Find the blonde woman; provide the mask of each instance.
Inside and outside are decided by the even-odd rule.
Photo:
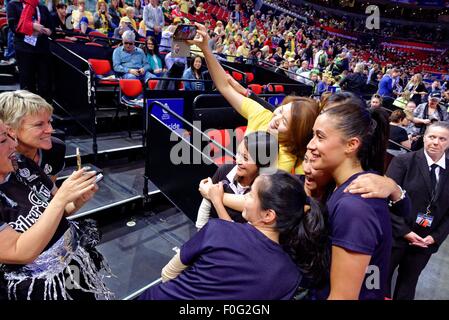
[[[65,167],[65,152],[66,148],[64,142],[52,136],[53,130],[51,122],[53,111],[53,107],[49,104],[41,97],[25,90],[18,90],[18,91],[3,93],[0,100],[0,118],[10,129],[11,135],[15,137],[17,141],[16,151],[21,154],[30,159],[46,173],[54,183],[57,176]]]
[[[39,166],[31,159],[16,153],[17,143],[5,124],[0,120],[0,262],[2,269],[0,276],[0,296],[12,300],[69,300],[93,300],[100,297],[108,299],[113,297],[103,282],[100,272],[103,266],[101,254],[94,249],[99,240],[99,236],[94,226],[72,222],[66,219],[93,197],[98,188],[95,182],[95,172],[82,169],[74,172],[58,189]],[[5,105],[14,104],[32,105],[34,97],[18,92],[5,92],[0,95],[0,107],[3,111]],[[25,129],[34,130],[34,125]]]

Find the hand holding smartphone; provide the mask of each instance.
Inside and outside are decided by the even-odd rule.
[[[178,25],[173,35],[173,40],[179,41],[192,40],[195,38],[197,31],[197,27],[194,25],[180,24],[182,25]]]
[[[81,156],[79,148],[77,146],[76,150],[77,166],[77,170],[81,170],[82,169]],[[104,178],[103,174],[99,172],[96,173],[96,178],[94,182],[96,184]]]

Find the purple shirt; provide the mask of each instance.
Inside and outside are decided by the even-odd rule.
[[[355,252],[371,256],[367,273],[360,292],[359,299],[363,300],[370,299],[384,299],[387,281],[392,242],[392,229],[389,210],[385,199],[365,199],[358,195],[342,192],[348,185],[360,175],[367,173],[366,171],[352,176],[333,193],[327,203],[329,214],[330,238],[332,245],[337,246]]]
[[[230,222],[218,219],[211,219],[201,230],[182,246],[180,254],[182,263],[189,266],[176,278],[149,289],[139,298],[160,300],[169,299],[180,299],[189,300],[193,299],[210,300],[250,300],[291,299],[299,285],[300,273],[296,265],[282,247],[268,238],[254,227],[247,223],[243,224]]]

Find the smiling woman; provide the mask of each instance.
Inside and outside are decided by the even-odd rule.
[[[354,180],[371,169],[383,174],[383,160],[388,139],[388,121],[381,111],[377,110],[370,112],[359,98],[350,93],[337,93],[330,97],[323,112],[318,117],[313,128],[314,135],[308,146],[313,169],[332,175],[337,187],[327,202],[332,252],[330,275],[330,291],[322,294],[330,299],[383,299],[386,293],[387,279],[392,237],[390,215],[385,199],[367,199],[355,194],[345,193],[345,189]],[[379,271],[378,285],[374,289],[368,285],[366,269],[375,268]]]
[[[64,217],[74,212],[90,200],[98,189],[95,183],[95,172],[89,172],[84,169],[76,171],[64,182],[55,194],[55,185],[33,161],[15,152],[17,144],[14,138],[9,135],[7,127],[0,120],[0,299],[22,300],[27,299],[37,300],[54,299],[93,299],[100,297],[110,298],[111,294],[104,284],[100,272],[102,265],[102,256],[93,248],[99,239],[92,225],[83,225],[69,221]]]
[[[53,112],[52,106],[39,96],[30,92],[23,90],[7,92],[0,95],[0,118],[6,125],[10,127],[10,134],[14,136],[17,140],[18,144],[16,149],[19,153],[32,160],[55,182],[58,173],[64,169],[65,146],[64,142],[52,136],[53,128],[51,124],[51,120]]]

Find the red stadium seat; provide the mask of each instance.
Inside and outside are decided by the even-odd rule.
[[[131,99],[137,98],[143,91],[143,87],[141,81],[136,79],[119,79],[120,89],[120,101],[121,105],[125,106],[128,116],[128,134],[131,139],[131,125],[130,121],[131,115],[131,109],[135,110],[139,110],[143,108],[143,101],[139,102]],[[117,108],[116,118],[118,117],[119,109]]]
[[[213,130],[208,130],[206,133],[211,139],[215,141],[221,145],[225,148],[229,146],[230,142],[231,142],[229,132],[227,129],[218,130],[216,129],[211,129]],[[210,145],[211,149],[214,154],[218,152],[219,152],[219,148],[211,142]]]
[[[243,75],[242,74],[235,71],[232,71],[232,76],[235,80],[240,81],[242,81],[243,77]]]
[[[106,36],[104,33],[97,31],[93,30],[95,31],[92,31],[87,35],[91,36],[105,38],[107,38],[107,34]]]
[[[239,126],[241,127],[237,127],[235,130],[236,141],[237,145],[242,141],[246,131],[247,127],[248,126]]]
[[[137,97],[138,95],[142,93],[142,89],[143,90],[141,81],[136,79],[120,79],[119,82],[121,93],[131,98]]]
[[[92,68],[95,74],[99,84],[106,85],[110,84],[111,85],[117,85],[118,83],[118,79],[102,79],[103,76],[108,76],[112,74],[113,74],[110,61],[105,59],[88,59],[88,61]]]
[[[284,86],[282,85],[268,85],[267,88],[268,92],[283,93],[284,91]]]
[[[148,82],[148,88],[152,90],[156,90],[155,89],[158,83],[158,80],[152,79],[151,78]]]
[[[247,83],[251,83],[254,79],[254,74],[250,72],[245,72],[246,76]]]
[[[102,47],[104,46],[99,43],[93,42],[86,42],[85,45],[87,46]]]
[[[252,84],[248,85],[248,88],[253,91],[256,95],[262,94],[263,90],[263,89],[262,85],[258,84]]]

